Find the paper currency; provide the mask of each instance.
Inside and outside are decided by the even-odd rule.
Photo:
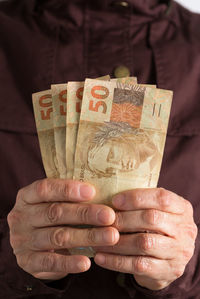
[[[105,204],[111,206],[111,197],[118,192],[131,188],[154,187],[157,185],[164,147],[172,98],[172,92],[153,88],[147,88],[138,86],[126,85],[118,84],[109,82],[100,82],[96,80],[87,79],[85,85],[78,136],[76,147],[74,174],[74,178],[94,184],[97,190],[97,195],[93,202]]]
[[[66,152],[66,159],[68,167],[67,176],[68,179],[72,179],[73,175],[74,165],[74,157],[76,144],[78,128],[81,109],[81,105],[82,99],[83,94],[84,82],[69,82],[68,85],[68,93],[67,114],[67,131]]]
[[[68,91],[67,112],[67,129],[66,136],[67,134],[66,145],[66,154],[67,172],[67,176],[68,180],[73,178],[74,164],[75,149],[76,147],[77,135],[79,123],[81,108],[83,94],[84,86],[85,81],[81,82],[68,82],[67,93]],[[108,75],[98,78],[100,80],[110,80],[110,77],[111,76]]]
[[[67,113],[67,134],[66,153],[66,157],[68,167],[67,168],[67,178],[73,178],[74,166],[74,161],[76,146],[78,130],[82,103],[83,94],[85,81],[83,82],[68,82],[68,90]],[[87,256],[94,256],[94,253],[91,247],[87,248],[77,248],[69,249],[70,254],[83,254]],[[137,84],[137,77],[127,77],[125,78],[111,79],[110,81],[118,84],[122,83]],[[73,226],[78,228],[86,228],[91,227],[88,225]],[[108,81],[111,77],[105,76],[106,77],[97,78],[101,80],[106,80]]]
[[[67,174],[66,153],[66,118],[67,112],[66,114],[67,104],[67,84],[54,84],[56,85],[51,85],[52,101],[53,105],[53,119],[54,135],[55,141],[56,155],[58,163],[58,168],[60,176],[60,178],[67,178]]]
[[[111,82],[89,79],[84,82],[72,82],[64,84],[52,84],[53,89],[33,94],[33,104],[42,158],[47,177],[73,178],[92,183],[97,188],[97,195],[91,203],[102,203],[112,207],[111,199],[114,194],[129,189],[151,187],[157,186],[165,142],[173,92],[158,89],[153,85],[136,84],[138,78],[126,77],[127,78],[111,79]],[[92,258],[95,253],[91,247],[69,248],[70,254],[82,254]],[[92,226],[84,225],[74,227],[86,228]],[[69,173],[68,169],[67,156],[69,160]],[[76,150],[75,163],[73,158]]]
[[[156,85],[153,85],[137,84],[137,78],[135,77],[128,77],[124,78],[112,79],[110,81],[114,83],[117,88],[123,88],[124,85],[123,84],[135,85],[147,87],[156,88]],[[91,247],[83,247],[81,248],[73,248],[69,250],[70,253],[74,255],[77,254],[83,254],[89,257],[93,257],[95,253]],[[93,226],[87,225],[80,225],[79,226],[75,226],[73,227],[85,228],[89,228]],[[80,116],[80,112],[77,119],[78,124],[79,124]],[[78,129],[78,125],[77,124],[76,137],[77,138]],[[76,148],[76,143],[75,141],[74,148],[74,152]],[[70,106],[69,104],[69,108],[70,110]],[[74,170],[74,166],[73,164],[73,168]],[[81,106],[79,107],[81,108]],[[80,110],[81,113],[81,109]],[[83,89],[82,90],[83,92]],[[83,94],[82,95],[83,97]]]
[[[119,82],[123,84],[137,84],[137,77],[125,77],[121,78],[113,78],[109,80],[112,82]]]
[[[172,99],[172,92],[159,89],[138,86],[126,85],[121,85],[116,87],[116,83],[87,79],[85,85],[76,149],[74,173],[74,179],[91,182],[96,188],[97,194],[92,203],[101,203],[112,207],[111,200],[112,196],[117,193],[125,190],[137,188],[152,188],[157,186],[164,148]],[[93,256],[92,250],[89,257]]]
[[[54,135],[53,122],[53,110],[51,90],[47,90],[42,92],[34,93],[32,96],[34,112],[39,141],[42,158],[45,171],[48,178],[59,178],[58,164],[56,155]]]
[[[78,129],[79,125],[80,116],[82,101],[84,87],[85,81],[83,82],[68,82],[68,88],[67,115],[67,130],[66,135],[67,133],[66,148],[66,154],[67,172],[67,176],[68,180],[73,178],[74,166],[74,161],[76,146]],[[111,82],[121,83],[132,84],[137,84],[137,78],[135,77],[127,77],[125,78],[111,79]],[[108,81],[110,78],[110,76],[106,76],[98,78],[100,80],[104,80]]]

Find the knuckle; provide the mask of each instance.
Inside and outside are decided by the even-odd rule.
[[[16,255],[17,264],[22,268],[24,269],[27,263],[25,262],[25,258],[22,258],[24,257],[20,255]]]
[[[155,280],[154,282],[154,286],[155,286],[154,290],[160,290],[164,288],[169,285],[168,281],[164,280]]]
[[[76,214],[77,218],[81,220],[82,223],[89,223],[89,207],[85,205],[78,205],[76,210]]]
[[[65,183],[60,185],[61,190],[60,190],[67,199],[70,198],[70,184],[69,183]]]
[[[17,224],[19,222],[20,218],[20,213],[15,210],[10,210],[12,211],[8,214],[7,219],[8,224],[10,228],[11,228]]]
[[[96,234],[97,233],[95,229],[89,229],[88,232],[87,236],[88,242],[92,244],[96,244],[97,239]]]
[[[18,248],[23,244],[23,240],[18,236],[11,234],[10,235],[10,243],[12,248],[14,249]]]
[[[51,183],[51,190],[54,190],[63,197],[65,198],[69,198],[70,196],[70,190],[69,186],[70,187],[68,182],[61,180],[52,180]]]
[[[72,268],[68,260],[69,259],[61,258],[60,263],[61,266],[59,267],[61,268],[60,271],[63,272],[70,272],[68,271]]]
[[[193,228],[194,236],[194,241],[197,237],[198,233],[198,228],[196,224],[194,222],[193,224]]]
[[[120,231],[123,227],[123,222],[124,222],[123,218],[122,213],[118,212],[116,212],[116,215],[114,224],[113,224],[115,228],[119,230]]]
[[[36,193],[39,197],[43,198],[47,197],[50,190],[49,191],[50,187],[50,184],[48,179],[42,179],[44,180],[39,180],[35,182],[35,185]]]
[[[148,271],[147,270],[148,265],[147,261],[144,257],[140,256],[139,256],[135,258],[135,261],[133,258],[133,265],[132,267],[135,273],[136,272],[138,274],[142,274]]]
[[[148,234],[142,234],[138,237],[137,242],[138,248],[144,252],[145,253],[151,249],[153,248],[155,241],[154,243],[154,238]]]
[[[198,229],[196,224],[194,222],[191,226],[190,231],[190,235],[191,235],[193,240],[195,240],[197,236],[198,232]]]
[[[41,264],[42,271],[40,272],[51,272],[55,271],[56,267],[56,261],[54,255],[51,253],[47,253],[47,255],[46,253],[42,259]]]
[[[192,257],[193,256],[195,247],[193,246],[189,246],[191,247],[185,248],[183,250],[183,255],[186,261],[188,262]]]
[[[184,226],[185,231],[190,238],[195,241],[196,238],[198,233],[198,229],[197,225],[193,222],[193,223],[188,224]]]
[[[29,255],[19,254],[17,255],[16,256],[17,263],[23,270],[24,268],[24,270],[28,268],[28,263],[30,262]]]
[[[22,199],[23,197],[24,189],[23,188],[21,189],[17,192],[16,201],[18,201]]]
[[[60,204],[56,203],[53,203],[49,205],[47,209],[47,218],[48,222],[53,223],[57,223],[61,217],[62,213],[62,210]]]
[[[7,216],[7,222],[9,226],[10,228],[13,222],[13,214],[14,214],[12,210]]]
[[[170,201],[171,193],[167,190],[163,188],[159,187],[161,188],[157,188],[157,197],[159,201],[159,205],[160,205],[162,209],[164,209],[168,207],[169,207],[170,203]]]
[[[183,198],[184,202],[185,202],[186,210],[190,212],[189,213],[193,215],[193,207],[190,201],[187,200]]]
[[[135,208],[140,208],[141,206],[142,201],[143,203],[143,199],[140,192],[139,191],[138,193],[136,188],[134,191],[133,189],[131,196],[132,194],[132,202]]]
[[[159,224],[161,221],[161,215],[159,211],[154,209],[148,209],[150,210],[145,210],[143,213],[144,220],[147,224],[154,225],[152,226]]]
[[[16,238],[12,235],[14,234],[10,234],[10,244],[12,248],[15,248],[16,246]]]
[[[54,246],[56,245],[57,246],[61,247],[65,244],[63,243],[67,243],[66,240],[67,236],[67,232],[62,228],[60,229],[59,229],[55,231],[53,231],[50,235],[50,244]]]
[[[123,256],[119,256],[113,260],[114,266],[114,268],[118,269],[119,271],[124,269],[124,263],[125,265],[124,258]]]
[[[70,196],[70,192],[71,188],[70,187],[70,183],[63,180],[55,179],[51,179],[47,178],[45,179],[36,181],[35,184],[36,193],[37,193],[39,197],[43,198],[48,197],[48,194],[53,192],[54,194],[58,194],[63,197],[65,198],[69,198]]]
[[[175,268],[174,271],[174,275],[176,279],[180,277],[184,274],[185,268],[185,266],[179,266]]]

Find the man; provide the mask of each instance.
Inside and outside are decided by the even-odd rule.
[[[164,137],[154,132],[133,128],[127,123],[110,122],[103,125],[97,125],[96,128],[91,128],[88,125],[88,136],[86,150],[83,146],[83,152],[82,155],[86,154],[87,168],[93,175],[100,178],[103,177],[109,177],[117,175],[120,171],[123,177],[123,173],[131,172],[136,175],[134,171],[143,166],[144,166],[143,170],[146,174],[152,173],[155,167],[159,167],[159,162],[161,159],[161,155],[156,145],[153,140],[155,135],[162,145],[164,142]],[[145,166],[142,164],[147,162]]]
[[[200,289],[199,237],[197,228],[199,224],[199,171],[200,121],[199,115],[200,105],[198,100],[199,88],[199,55],[200,37],[199,28],[200,16],[187,11],[173,1],[143,0],[117,1],[51,0],[5,1],[0,4],[0,34],[1,38],[0,57],[0,96],[1,171],[0,274],[0,294],[2,298],[148,298],[198,298]],[[157,84],[159,88],[174,90],[174,97],[165,151],[159,184],[163,188],[129,190],[113,198],[113,208],[100,205],[91,204],[96,192],[91,185],[75,181],[61,180],[46,180],[42,165],[32,108],[31,93],[49,88],[51,83],[61,83],[71,80],[82,80],[86,77],[97,77],[108,73],[123,77],[129,74],[137,76],[140,83]],[[80,255],[68,256],[68,247],[95,246],[97,253],[94,260]],[[94,225],[94,228],[81,230],[69,227],[78,224]]]

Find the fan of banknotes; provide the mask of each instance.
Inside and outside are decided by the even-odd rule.
[[[137,84],[137,78],[131,77],[111,79],[109,75],[95,79],[87,79],[83,82],[72,82],[51,85],[51,89],[32,94],[35,119],[44,169],[48,178],[61,178],[74,179],[92,183],[96,188],[97,193],[92,203],[99,203],[112,206],[111,199],[114,194],[125,190],[137,188],[153,188],[157,186],[164,149],[173,93],[172,91],[159,89],[152,85]],[[93,258],[94,254],[92,247],[86,248],[74,248],[69,250],[71,254],[83,254]]]

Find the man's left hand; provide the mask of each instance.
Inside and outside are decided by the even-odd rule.
[[[119,241],[116,245],[103,247],[93,247],[96,253],[94,260],[99,266],[115,271],[133,274],[138,284],[152,290],[159,290],[166,287],[183,274],[187,264],[193,255],[195,246],[195,240],[197,236],[197,227],[193,218],[193,208],[190,202],[170,191],[160,188],[152,189],[136,189],[120,193],[113,198],[113,205],[116,211],[116,219],[113,225],[121,233]],[[104,257],[104,263],[100,262]]]

